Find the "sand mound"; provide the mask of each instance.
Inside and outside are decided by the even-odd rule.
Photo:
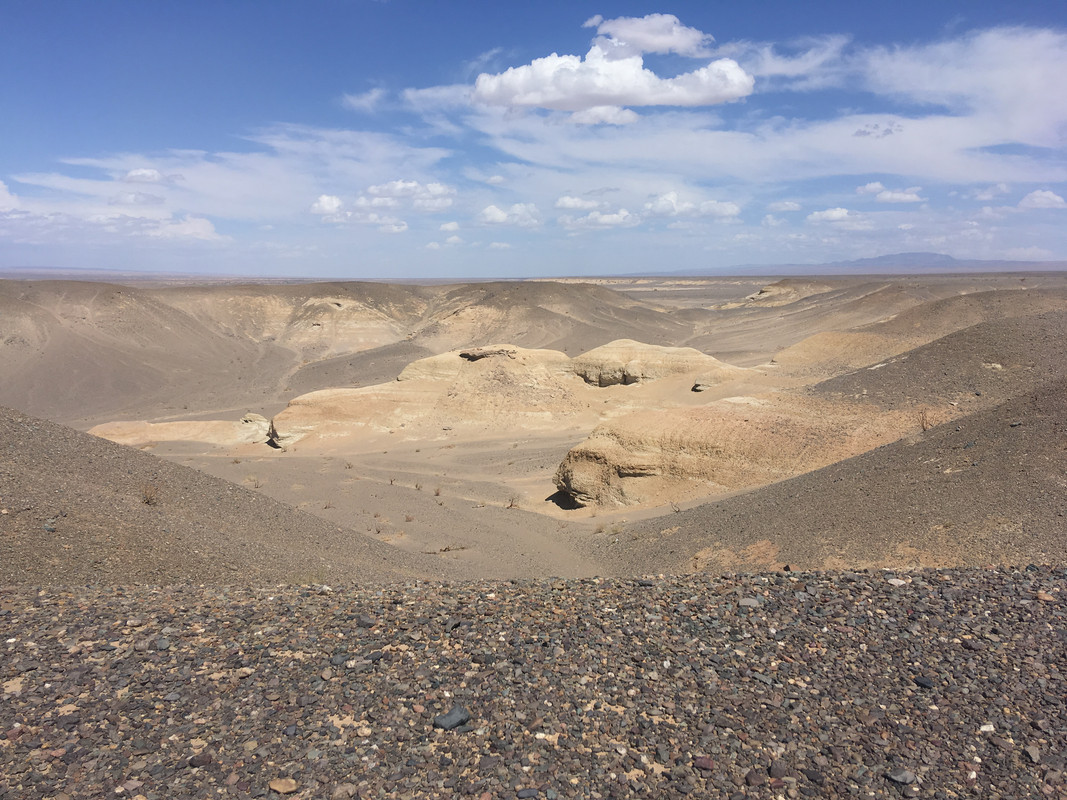
[[[415,554],[403,554],[358,533],[332,525],[255,492],[153,456],[0,407],[0,584],[53,582],[60,575],[65,583],[243,583],[262,586],[275,583],[349,580],[381,582],[409,577],[441,575],[444,565]]]
[[[587,383],[601,387],[621,384],[625,385],[680,374],[700,374],[702,383],[708,384],[724,381],[737,376],[746,370],[731,366],[695,349],[686,347],[666,347],[647,344],[627,339],[621,339],[593,349],[573,359],[570,368]]]

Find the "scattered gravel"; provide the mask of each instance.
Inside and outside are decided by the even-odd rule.
[[[740,575],[495,583],[413,583],[377,588],[311,586],[267,589],[184,587],[0,589],[0,799],[18,798],[393,797],[555,798],[672,797],[1064,797],[1067,790],[1067,568],[1030,566],[1022,569]]]

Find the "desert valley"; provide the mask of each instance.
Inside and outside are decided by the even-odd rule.
[[[5,628],[0,797],[376,797],[617,797],[1062,796],[1067,755],[1063,662],[1067,502],[1067,274],[1037,273],[559,280],[440,284],[1,280],[0,289],[0,623]]]
[[[76,581],[275,580],[379,582],[393,577],[484,578],[614,575],[732,569],[953,566],[1046,561],[1064,557],[1064,443],[1057,403],[1067,371],[1067,278],[1057,273],[899,277],[623,279],[431,285],[356,283],[167,286],[7,281],[0,283],[1,405],[87,433],[18,424],[7,414],[3,581],[29,581],[59,572]],[[300,537],[234,528],[258,501],[317,533]],[[121,523],[109,542],[84,539],[77,530],[112,524],[117,509]],[[210,475],[214,490],[184,488]]]

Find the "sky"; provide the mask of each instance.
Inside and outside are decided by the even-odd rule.
[[[738,265],[815,264],[928,250],[964,259],[1067,260],[1067,4],[1060,0],[896,2],[583,2],[500,3],[477,0],[119,1],[0,0],[0,267],[59,267],[242,275],[392,279],[600,275],[693,270],[724,272]]]

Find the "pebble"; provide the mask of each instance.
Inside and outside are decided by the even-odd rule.
[[[148,800],[215,797],[465,797],[597,800],[627,797],[845,798],[890,796],[971,797],[1058,797],[1067,791],[1066,607],[1038,596],[1063,597],[1067,569],[1038,565],[1032,568],[738,575],[616,579],[404,584],[393,587],[270,587],[0,588],[6,638],[0,638],[0,677],[4,712],[0,732],[0,798],[142,796]]]
[[[269,783],[269,788],[274,791],[280,794],[290,794],[296,792],[298,788],[298,784],[293,778],[287,777],[272,779]]]
[[[470,712],[461,706],[455,705],[448,713],[436,716],[433,720],[434,727],[446,730],[452,730],[461,726],[468,722],[471,718]]]

